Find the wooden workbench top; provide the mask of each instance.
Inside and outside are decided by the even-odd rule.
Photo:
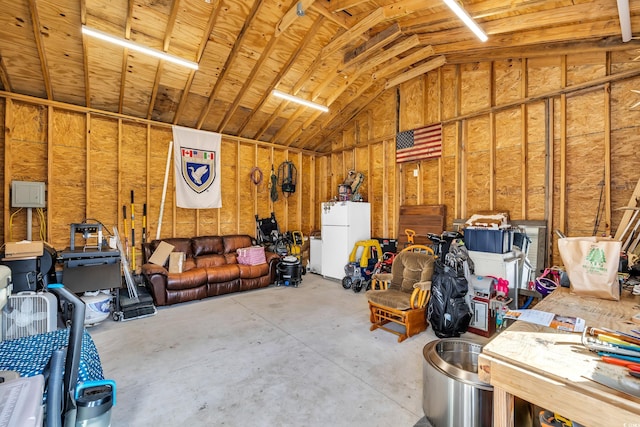
[[[620,378],[634,379],[626,374],[626,368],[602,363],[596,353],[587,350],[581,343],[581,334],[566,332],[520,321],[516,321],[484,346],[479,359],[479,374],[481,379],[491,384],[500,391],[517,396],[542,407],[559,413],[586,426],[630,426],[640,427],[640,399],[598,384],[588,379],[595,370]],[[601,327],[628,332],[636,326],[630,320],[632,315],[639,312],[640,297],[634,297],[625,291],[621,301],[611,301],[571,295],[567,288],[559,288],[537,305],[535,309],[567,316],[573,316],[585,319],[587,327]],[[499,411],[504,409],[501,402],[493,401]],[[513,425],[511,421],[503,421],[505,426]],[[510,406],[510,402],[503,402],[506,407]]]

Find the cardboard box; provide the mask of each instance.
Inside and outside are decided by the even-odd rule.
[[[168,268],[169,273],[182,273],[183,269],[183,266],[185,258],[185,252],[171,252],[169,255],[169,270]]]
[[[43,241],[25,241],[18,242],[7,242],[5,246],[5,258],[10,259],[25,258],[29,258],[38,257],[43,255],[44,245]]]
[[[170,254],[174,250],[174,246],[168,243],[161,241],[156,249],[149,259],[149,262],[157,265],[164,266]]]

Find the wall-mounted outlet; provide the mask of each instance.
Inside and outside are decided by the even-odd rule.
[[[417,168],[416,167],[413,171],[413,175],[414,177],[418,177],[419,175],[419,169]]]

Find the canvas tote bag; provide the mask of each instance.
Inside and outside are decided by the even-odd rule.
[[[611,300],[620,300],[620,289],[617,276],[622,242],[614,239],[592,236],[594,237],[566,237],[558,240],[558,248],[570,282],[570,290],[573,294]]]

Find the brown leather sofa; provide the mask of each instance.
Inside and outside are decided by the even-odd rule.
[[[265,251],[266,263],[258,265],[248,265],[238,264],[236,250],[251,246],[256,243],[249,235],[230,235],[228,236],[205,236],[189,238],[171,238],[156,240],[143,244],[143,259],[142,272],[155,304],[159,306],[168,305],[236,292],[266,287],[275,282],[275,268],[280,257],[274,253]],[[173,252],[185,252],[185,260],[182,273],[169,273],[167,267],[148,263],[151,256],[156,249],[161,240],[174,246]]]

